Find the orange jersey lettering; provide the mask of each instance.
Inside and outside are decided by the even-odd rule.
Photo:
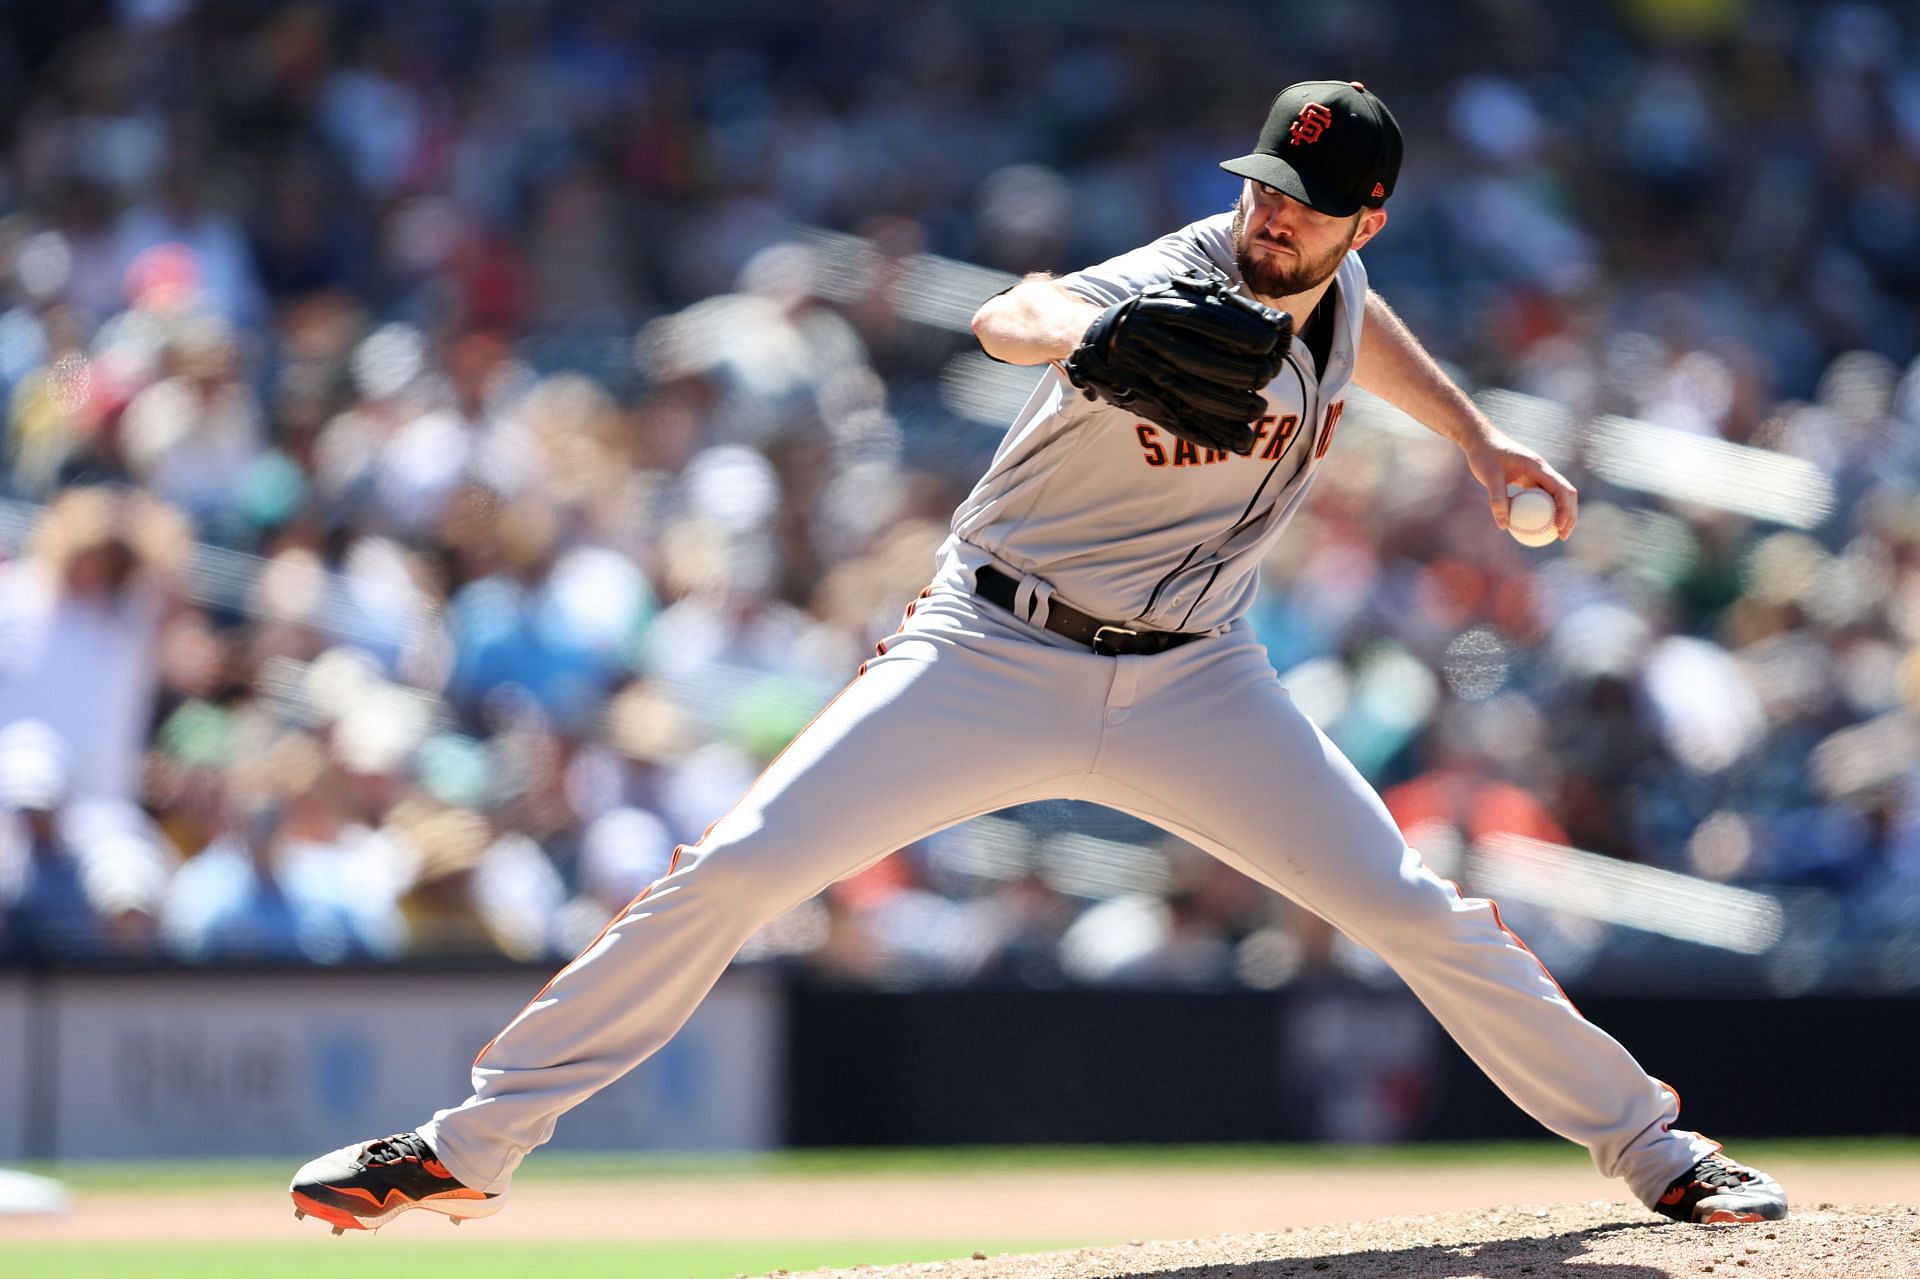
[[[1330,445],[1336,426],[1344,411],[1345,400],[1338,400],[1329,405],[1320,439],[1315,450],[1315,459],[1323,458]]]
[[[1296,434],[1299,420],[1297,415],[1289,414],[1277,420],[1277,429],[1273,432],[1264,449],[1258,454],[1261,460],[1272,461],[1280,458]],[[1272,422],[1273,418],[1266,418],[1261,421]]]
[[[1158,429],[1151,423],[1142,422],[1135,425],[1136,434],[1143,450],[1144,459],[1150,467],[1164,467],[1168,461],[1166,450],[1158,441]]]

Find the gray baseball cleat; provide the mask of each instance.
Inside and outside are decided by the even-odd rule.
[[[337,1236],[349,1229],[376,1229],[408,1209],[424,1209],[444,1214],[457,1225],[463,1218],[488,1216],[502,1208],[505,1196],[472,1189],[455,1179],[420,1135],[410,1132],[345,1147],[313,1160],[299,1169],[289,1187],[297,1220],[310,1215],[329,1223]]]
[[[1677,1221],[1700,1224],[1742,1223],[1784,1219],[1789,1214],[1785,1190],[1765,1172],[1743,1166],[1718,1153],[1703,1158],[1688,1171],[1671,1183],[1652,1209]]]

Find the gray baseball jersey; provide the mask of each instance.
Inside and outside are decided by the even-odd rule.
[[[1284,373],[1265,390],[1270,412],[1254,425],[1259,439],[1248,457],[1200,448],[1105,401],[1088,401],[1057,366],[1050,366],[971,494],[956,512],[949,550],[970,568],[991,561],[1050,584],[1055,596],[1089,614],[1163,630],[1197,631],[1221,627],[1246,611],[1257,589],[1257,564],[1303,501],[1333,436],[1353,374],[1364,318],[1367,281],[1358,254],[1348,253],[1338,271],[1334,335],[1323,373],[1298,336]],[[1232,213],[1220,213],[1092,268],[1063,276],[1060,285],[1086,300],[1106,307],[1178,274],[1217,272],[1241,284],[1231,242]]]

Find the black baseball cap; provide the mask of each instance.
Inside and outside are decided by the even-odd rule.
[[[1225,171],[1269,185],[1317,210],[1336,217],[1349,217],[1363,207],[1380,207],[1392,193],[1402,159],[1403,141],[1399,127],[1383,102],[1360,82],[1309,81],[1288,86],[1275,97],[1253,153],[1220,163]]]

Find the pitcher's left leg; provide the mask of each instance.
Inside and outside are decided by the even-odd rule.
[[[1139,663],[1139,693],[1125,722],[1114,729],[1101,755],[1100,775],[1138,798],[1134,811],[1191,841],[1319,914],[1388,962],[1473,1059],[1510,1098],[1552,1131],[1588,1147],[1601,1173],[1626,1179],[1634,1195],[1650,1207],[1718,1143],[1675,1128],[1679,1101],[1671,1089],[1648,1075],[1619,1043],[1585,1018],[1487,900],[1467,897],[1432,873],[1405,841],[1371,786],[1295,704],[1248,633],[1239,631],[1157,657],[1116,659]]]

